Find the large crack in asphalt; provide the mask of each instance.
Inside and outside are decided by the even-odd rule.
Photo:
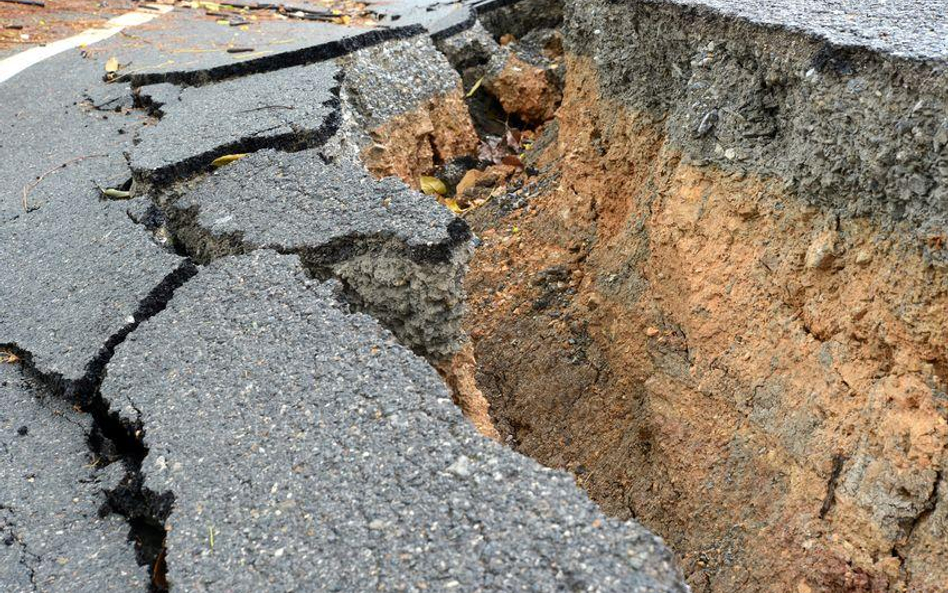
[[[101,515],[116,513],[125,517],[129,525],[129,540],[134,543],[139,564],[149,567],[153,592],[166,590],[161,557],[165,535],[164,522],[170,512],[174,497],[170,492],[156,493],[144,488],[140,464],[149,451],[143,442],[145,431],[140,422],[132,423],[122,420],[103,399],[99,390],[106,373],[107,366],[119,345],[144,322],[164,310],[176,291],[198,273],[197,266],[187,261],[172,272],[140,302],[131,322],[124,326],[104,343],[95,358],[87,364],[84,376],[75,380],[66,380],[60,374],[40,371],[33,362],[33,355],[15,344],[3,344],[0,348],[10,354],[22,367],[26,375],[34,379],[56,397],[75,402],[76,408],[92,418],[92,428],[87,437],[87,443],[95,464],[122,463],[125,475],[118,486],[105,492],[106,500],[100,511]]]
[[[389,40],[409,38],[427,33],[422,25],[408,25],[410,26],[374,29],[328,42],[243,61],[237,61],[200,70],[188,71],[160,71],[132,73],[126,77],[133,87],[140,87],[153,84],[168,83],[186,86],[200,86],[229,79],[245,77],[292,67],[324,62]]]
[[[302,131],[286,121],[258,130],[261,135],[289,126],[289,131],[261,137],[244,136],[161,167],[133,167],[137,195],[145,194],[152,203],[152,215],[161,212],[172,244],[190,259],[167,277],[139,305],[132,321],[108,338],[80,380],[70,380],[36,369],[30,352],[10,343],[9,350],[22,360],[24,367],[58,396],[76,401],[94,422],[88,445],[98,460],[124,465],[125,476],[118,486],[108,491],[101,513],[116,513],[127,518],[140,563],[149,566],[153,591],[168,589],[164,556],[165,524],[175,502],[174,492],[153,492],[146,487],[141,464],[149,452],[143,441],[146,429],[139,417],[135,422],[114,412],[99,390],[114,352],[139,325],[164,310],[178,289],[198,273],[199,267],[222,257],[267,249],[298,256],[311,275],[318,279],[338,278],[343,286],[343,300],[354,309],[367,312],[395,334],[402,343],[434,363],[456,351],[460,332],[460,279],[471,252],[472,233],[463,220],[442,216],[425,231],[416,235],[411,227],[432,215],[429,209],[417,209],[418,196],[385,180],[376,182],[334,146],[320,151],[343,125],[339,86],[331,88],[332,98],[320,104],[328,110],[317,128]],[[302,198],[296,206],[311,200],[310,190],[336,183],[335,191],[354,195],[351,203],[329,214],[355,213],[368,196],[386,196],[380,202],[383,224],[355,222],[350,228],[328,227],[322,237],[300,241],[291,233],[288,240],[265,235],[273,221],[251,221],[246,229],[228,230],[224,217],[239,210],[232,200],[247,179],[264,180],[264,185],[251,189],[266,197],[295,192]],[[351,52],[344,43],[321,47],[321,53],[305,53],[232,69],[210,70],[204,75],[167,75],[160,82],[207,85],[198,89],[214,88],[211,82],[275,70]],[[253,153],[215,174],[207,175],[209,162],[220,155],[238,153]],[[307,158],[339,173],[335,179],[306,179]],[[139,107],[152,109],[162,126],[167,116],[163,103],[139,92]],[[404,29],[390,35],[358,36],[372,41],[352,44],[357,49],[406,35]],[[293,209],[274,213],[273,220],[293,218]],[[277,185],[275,194],[265,184],[290,178],[290,185]],[[132,81],[137,86],[159,81],[145,76]],[[328,213],[312,212],[311,224]]]

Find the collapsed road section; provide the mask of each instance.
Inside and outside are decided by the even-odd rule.
[[[551,467],[567,468],[609,514],[637,519],[664,537],[679,555],[688,581],[697,591],[948,591],[948,490],[944,478],[948,449],[948,185],[948,86],[943,2],[854,3],[842,2],[612,1],[566,2],[562,55],[548,71],[550,81],[565,63],[562,104],[541,126],[521,116],[517,134],[530,139],[519,174],[494,163],[457,188],[456,200],[481,241],[467,277],[470,311],[464,323],[474,342],[478,381],[503,439]],[[481,68],[479,90],[502,104],[501,75],[487,65],[513,53],[521,70],[536,52],[537,32],[515,38],[475,36],[472,29],[452,39],[462,71]]]
[[[413,182],[375,178],[363,158],[375,131],[363,116],[373,103],[372,78],[357,73],[375,64],[366,50],[383,43],[407,44],[444,67],[459,107],[460,81],[428,37],[473,27],[475,2],[443,7],[405,1],[401,15],[389,5],[386,18],[407,23],[369,30],[319,23],[294,29],[265,22],[225,35],[178,15],[136,36],[111,41],[118,72],[101,52],[65,53],[19,75],[22,86],[0,88],[6,148],[19,141],[17,154],[0,165],[17,190],[3,189],[0,339],[3,349],[2,451],[12,462],[1,474],[3,550],[0,587],[11,591],[504,590],[686,591],[675,562],[662,540],[637,523],[606,518],[565,473],[548,469],[484,436],[464,417],[437,371],[461,349],[462,275],[475,243],[468,227]],[[267,48],[243,60],[225,51],[235,38]],[[422,86],[412,103],[437,104],[444,89]],[[439,165],[448,153],[436,141],[430,158]]]
[[[17,146],[0,170],[13,184],[0,190],[0,344],[4,344],[2,450],[11,463],[0,475],[1,585],[8,590],[535,590],[686,591],[678,565],[695,591],[948,592],[945,463],[948,438],[948,238],[945,179],[948,92],[943,1],[872,6],[781,0],[772,7],[722,0],[477,1],[452,4],[407,0],[379,6],[377,26],[265,21],[233,30],[179,13],[97,52],[62,55],[19,75],[22,87],[0,87],[5,148]],[[109,53],[121,66],[101,80]]]

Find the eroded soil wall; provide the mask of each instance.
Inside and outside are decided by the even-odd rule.
[[[824,162],[779,163],[803,129],[780,129],[806,106],[790,104],[800,64],[767,62],[777,49],[745,35],[738,48],[703,32],[659,29],[682,56],[699,47],[706,58],[736,61],[757,74],[764,90],[744,97],[757,110],[743,118],[759,135],[743,135],[724,111],[741,93],[741,78],[706,97],[685,120],[672,114],[690,90],[653,92],[637,103],[616,92],[615,70],[605,81],[602,57],[576,48],[607,13],[574,9],[567,14],[567,82],[562,105],[526,159],[537,167],[524,186],[530,206],[512,209],[489,203],[467,217],[482,241],[467,280],[470,308],[467,325],[475,345],[479,385],[490,401],[496,426],[514,447],[548,465],[568,468],[607,513],[636,518],[664,537],[681,556],[683,567],[695,591],[947,591],[948,582],[948,486],[943,479],[948,438],[948,270],[940,263],[938,176],[924,175],[944,159],[943,147],[908,126],[909,140],[887,137],[900,118],[866,104],[864,126],[879,126],[879,139],[904,150],[891,165],[906,170],[881,184],[868,172],[880,163],[852,158],[845,147],[829,146]],[[825,76],[844,89],[865,65],[870,89],[878,65],[850,56],[845,69],[831,56]],[[656,49],[653,78],[671,74],[680,65]],[[914,175],[928,188],[887,203]],[[851,118],[852,105],[812,106],[815,119],[832,110]],[[789,37],[798,53],[822,51],[817,42]],[[636,34],[662,23],[662,17],[637,16]],[[637,84],[639,62],[625,66],[628,89]],[[694,61],[684,81],[703,82]],[[896,103],[913,99],[905,90],[889,93]]]

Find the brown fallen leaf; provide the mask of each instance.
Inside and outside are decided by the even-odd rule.
[[[501,164],[521,168],[524,166],[522,160],[518,156],[514,155],[505,155],[501,160]]]

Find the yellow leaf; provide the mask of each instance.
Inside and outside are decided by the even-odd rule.
[[[452,198],[444,199],[444,205],[448,207],[450,210],[456,214],[460,214],[464,212],[464,210],[458,204],[456,200]]]
[[[121,190],[113,188],[108,188],[101,191],[106,196],[113,199],[127,199],[131,197],[131,193],[128,191]]]
[[[222,25],[228,26],[230,25],[230,21],[224,19],[220,19],[216,21],[217,24]]]
[[[236,161],[246,156],[248,153],[241,153],[237,154],[232,154],[224,155],[213,160],[211,165],[215,167],[221,167]]]
[[[119,68],[119,63],[117,58],[113,56],[108,59],[105,65],[105,69],[106,73],[113,74],[117,72]]]
[[[480,88],[481,84],[483,83],[484,77],[480,77],[475,83],[466,96],[468,98],[472,97],[476,91]]]
[[[438,178],[427,176],[420,176],[420,186],[423,193],[430,195],[444,195],[447,193],[447,189],[443,182]]]

